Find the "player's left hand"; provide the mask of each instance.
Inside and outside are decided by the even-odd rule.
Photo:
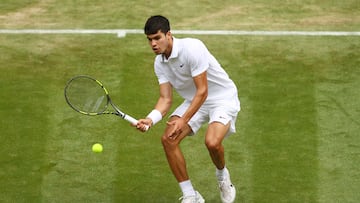
[[[168,136],[169,138],[174,140],[182,133],[182,129],[184,129],[185,125],[187,125],[184,119],[180,118],[172,121],[168,121],[167,124],[168,126],[172,126],[172,130],[169,132]]]

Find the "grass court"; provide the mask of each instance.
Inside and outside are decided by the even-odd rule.
[[[152,110],[158,96],[157,83],[153,70],[153,54],[144,35],[134,34],[119,39],[116,35],[95,34],[0,34],[0,113],[1,143],[0,154],[0,202],[105,202],[176,202],[181,193],[166,161],[159,138],[164,128],[165,119],[148,132],[143,134],[130,127],[128,123],[113,116],[88,117],[75,112],[67,106],[63,94],[65,84],[73,75],[84,74],[91,75],[102,81],[109,91],[113,101],[125,111],[137,118],[142,117]],[[202,40],[228,73],[238,87],[242,110],[238,115],[237,132],[224,142],[228,167],[237,190],[237,202],[252,203],[275,202],[317,202],[321,203],[358,202],[360,198],[360,51],[360,36],[286,36],[176,35],[176,37],[195,37]],[[0,29],[141,29],[149,15],[160,14],[169,17],[173,30],[230,30],[307,31],[360,31],[360,3],[356,0],[332,1],[313,0],[299,1],[262,0],[226,1],[139,1],[2,0],[0,4]],[[215,176],[215,170],[204,144],[204,128],[196,136],[187,138],[182,144],[190,176],[194,185],[209,203],[220,202]],[[94,154],[90,147],[97,142],[102,143],[105,148],[102,154]],[[182,100],[175,95],[175,108]]]

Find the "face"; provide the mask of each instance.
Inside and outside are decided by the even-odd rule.
[[[147,36],[148,41],[154,53],[158,55],[159,54],[165,54],[166,58],[167,57],[171,54],[171,39],[172,39],[170,31],[165,34],[163,33],[159,30],[157,33],[148,35]]]

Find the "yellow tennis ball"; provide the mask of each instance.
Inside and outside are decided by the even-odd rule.
[[[103,146],[101,144],[97,143],[92,146],[92,151],[96,153],[101,153],[103,150]]]

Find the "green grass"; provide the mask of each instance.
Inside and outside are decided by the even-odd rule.
[[[110,35],[0,35],[0,122],[2,147],[0,151],[0,202],[175,202],[181,194],[176,182],[169,169],[160,142],[160,137],[166,121],[162,121],[147,133],[139,133],[122,120],[113,116],[88,117],[80,115],[68,107],[63,96],[63,89],[67,80],[78,73],[92,75],[103,81],[116,103],[134,117],[142,117],[152,109],[158,95],[157,82],[152,70],[153,56],[143,35],[128,35],[125,39]],[[227,163],[238,192],[237,202],[358,202],[360,186],[360,144],[360,108],[359,104],[360,92],[360,37],[195,36],[204,41],[238,86],[242,109],[238,116],[237,133],[225,141]],[[189,1],[179,1],[172,8],[168,2],[154,6],[156,2],[145,4],[141,1],[104,1],[97,3],[86,1],[2,1],[0,9],[0,28],[142,28],[144,21],[148,15],[162,11],[172,19],[174,29],[332,30],[359,31],[358,5],[356,1],[329,2],[317,1],[294,1],[285,3],[281,1],[228,1],[216,3],[204,1],[198,1],[189,6]],[[197,136],[186,139],[182,144],[192,181],[208,202],[220,202],[213,168],[204,143],[204,128]],[[91,145],[96,142],[103,143],[104,152],[100,154],[91,153]],[[176,96],[175,107],[181,100]]]
[[[23,0],[11,1],[6,0],[0,4],[0,28],[51,28],[55,29],[74,28],[105,28],[109,29],[122,28],[142,28],[146,19],[151,15],[162,14],[170,17],[174,29],[208,29],[255,30],[340,30],[357,31],[360,27],[360,6],[357,0],[335,1],[311,0],[301,1],[303,0],[284,1],[274,0],[270,1],[262,0],[246,0],[242,1],[230,0],[219,2],[212,2],[204,0],[198,1],[185,0],[176,2],[162,2],[141,0],[131,1],[114,1],[110,0],[94,1],[78,0],[80,1],[66,0],[61,1],[55,0],[27,1]]]

